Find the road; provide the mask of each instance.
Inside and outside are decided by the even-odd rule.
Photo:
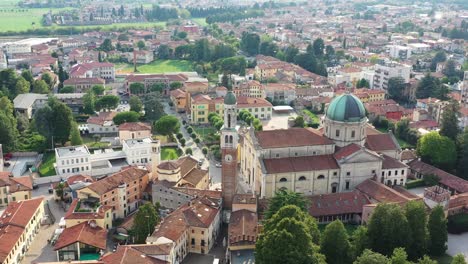
[[[57,253],[53,250],[53,246],[48,243],[48,239],[50,239],[57,228],[61,218],[65,215],[65,211],[60,207],[58,203],[53,200],[52,195],[48,193],[48,186],[44,185],[39,187],[38,189],[33,190],[32,197],[38,197],[43,196],[48,203],[53,214],[56,220],[54,224],[49,226],[47,225],[41,226],[38,233],[34,239],[30,247],[21,263],[27,264],[32,263],[57,261]]]

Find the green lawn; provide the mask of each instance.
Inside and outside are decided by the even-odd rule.
[[[110,146],[111,145],[107,142],[100,142],[100,140],[99,138],[97,143],[96,141],[93,137],[89,136],[83,136],[82,139],[84,144],[89,148],[105,148]]]
[[[303,112],[303,114],[308,116],[310,119],[310,123],[319,124],[320,122],[320,120],[317,115],[316,115],[310,111],[306,109],[304,109]]]
[[[39,168],[39,172],[41,177],[52,176],[57,174],[53,165],[56,161],[55,154],[54,152],[49,152],[44,154],[41,166]]]
[[[210,137],[211,139],[210,135],[214,134],[217,132],[215,128],[213,127],[197,127],[193,126],[193,128],[196,134],[197,134],[200,136],[201,140],[209,140]]]
[[[176,72],[180,72],[193,71],[193,67],[191,62],[183,60],[156,60],[151,63],[137,66],[138,73],[157,73]],[[116,69],[118,73],[133,73],[133,65],[129,64],[116,64]]]
[[[204,27],[208,25],[207,21],[206,23],[206,18],[192,18],[191,20],[195,23],[199,25],[200,27]]]
[[[161,150],[161,159],[164,160],[173,160],[177,159],[182,155],[181,151],[177,148],[171,147],[162,147]]]

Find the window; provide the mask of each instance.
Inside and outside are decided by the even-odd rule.
[[[391,176],[391,171],[388,171],[388,176]]]
[[[398,174],[398,170],[395,170],[395,176],[399,175]]]
[[[351,133],[351,138],[354,138],[355,137],[355,133],[354,129]]]
[[[333,176],[337,176],[337,172],[335,172],[337,171],[333,172]]]
[[[346,181],[346,185],[345,186],[346,190],[349,190],[350,184],[350,182],[348,181]]]
[[[204,233],[204,231],[201,231],[202,236]]]
[[[279,158],[279,154],[276,154],[276,158]]]
[[[321,179],[325,179],[325,176],[324,175],[320,175],[316,178],[320,180]]]
[[[300,176],[298,180],[301,181],[305,181],[306,179],[306,177],[304,176]]]
[[[385,176],[385,172],[383,170],[381,174],[383,175],[381,176]]]
[[[404,175],[405,173],[405,171],[403,170],[401,170],[401,175]]]
[[[372,170],[372,174],[375,174],[377,172],[374,170]]]
[[[351,176],[351,174],[352,173],[348,172],[347,171],[346,176]]]
[[[336,137],[339,137],[340,135],[340,130],[337,129],[336,132]]]
[[[283,182],[287,182],[287,179],[286,178],[282,178],[278,181]]]

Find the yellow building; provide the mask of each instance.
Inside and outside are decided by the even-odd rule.
[[[203,190],[208,189],[209,185],[209,177],[208,170],[205,170],[198,168],[198,161],[190,156],[185,156],[173,161],[167,161],[163,162],[157,166],[157,181],[166,181],[175,187],[186,187],[198,189]]]
[[[363,103],[379,101],[385,100],[386,92],[383,90],[375,90],[363,88],[361,89],[356,89],[354,92],[354,93]]]
[[[0,206],[7,206],[11,202],[24,200],[31,199],[32,196],[33,182],[30,176],[19,177],[15,177],[9,172],[0,172]]]
[[[184,112],[186,111],[187,103],[187,99],[188,93],[185,92],[185,91],[178,89],[177,89],[170,92],[170,98],[177,112]]]
[[[0,263],[7,264],[15,264],[20,263],[32,243],[34,238],[39,231],[41,221],[44,217],[44,210],[43,197],[17,202],[11,202],[5,210],[0,218],[1,219],[0,234]]]
[[[94,220],[97,225],[98,226],[105,229],[109,229],[112,228],[112,207],[110,206],[100,205],[99,203],[95,202],[86,201],[78,199],[74,199],[70,206],[69,210],[67,212],[64,217],[66,225],[66,229],[71,227],[87,221]]]
[[[209,113],[214,112],[222,116],[224,111],[223,97],[212,99],[208,95],[202,94],[198,94],[191,97],[190,110],[190,115],[191,123],[196,124],[205,124],[209,123],[208,117]]]

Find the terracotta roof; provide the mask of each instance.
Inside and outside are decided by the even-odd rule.
[[[105,84],[105,80],[101,78],[71,78],[66,80],[65,79],[64,84],[65,86],[70,85],[89,84]]]
[[[86,175],[74,175],[72,176],[71,176],[66,179],[66,183],[69,185],[72,185],[79,182],[89,182],[91,183],[96,181],[91,177]]]
[[[102,195],[116,188],[121,184],[129,182],[138,180],[148,174],[148,171],[140,169],[134,167],[130,167],[130,168],[114,174],[110,176],[96,182],[88,186],[87,187],[96,193]]]
[[[375,151],[380,152],[378,151],[393,150],[399,150],[400,148],[397,141],[394,138],[391,134],[385,133],[386,134],[367,135],[365,146],[369,149]]]
[[[265,99],[261,98],[255,98],[242,96],[238,96],[237,99],[237,108],[241,109],[242,108],[262,107],[273,107],[273,106],[270,102]]]
[[[449,204],[449,208],[452,209],[458,208],[461,207],[467,209],[468,209],[468,193],[465,193],[456,195],[450,197]]]
[[[112,209],[112,206],[108,206],[102,205],[98,207],[96,211],[90,212],[80,212],[76,211],[76,208],[80,199],[74,199],[64,217],[66,219],[85,219],[89,220],[98,219],[104,219],[105,217],[105,213]]]
[[[204,170],[196,168],[193,168],[192,170],[183,177],[183,179],[192,185],[192,187],[193,187],[197,186],[200,181],[208,175],[208,170]]]
[[[417,158],[416,153],[415,155],[414,150],[406,149],[401,152],[401,158],[399,158],[403,161],[409,161],[413,160]]]
[[[102,125],[106,122],[108,122],[112,121],[115,116],[116,116],[117,112],[101,112],[97,115],[99,116],[90,116],[87,121],[87,123],[91,124]]]
[[[186,92],[180,89],[175,89],[177,90],[172,90],[170,93],[171,97],[180,98],[185,98],[186,96]]]
[[[351,144],[350,144],[337,150],[334,154],[335,159],[338,160],[343,159],[341,158],[346,158],[355,153],[356,153],[362,149],[361,146],[358,145],[354,143],[353,143]]]
[[[433,174],[437,175],[440,179],[439,183],[440,183],[454,190],[459,193],[463,193],[468,192],[468,181],[451,174],[435,167],[419,160],[416,159],[408,163],[412,171],[415,171],[424,175],[428,175]]]
[[[147,130],[151,131],[151,125],[146,123],[138,122],[128,122],[122,124],[118,126],[119,131],[136,131]]]
[[[259,232],[258,227],[258,220],[257,213],[244,209],[242,209],[231,213],[228,229],[229,246],[238,245],[255,245]]]
[[[263,131],[259,131],[255,132],[256,137],[261,147],[265,149],[272,148],[297,147],[302,146],[327,145],[332,145],[335,143],[333,141],[321,135],[318,131],[311,128],[293,128],[289,129],[284,129]]]
[[[85,222],[65,229],[64,230],[59,237],[54,246],[54,250],[58,250],[65,247],[78,242],[101,249],[106,249],[107,231],[104,229],[98,226],[93,227],[91,223]]]
[[[409,201],[413,199],[413,197],[409,197],[385,185],[370,179],[368,179],[356,186],[356,189],[366,195],[370,198],[379,202],[394,203],[405,204]]]
[[[20,191],[31,191],[33,188],[33,181],[30,176],[17,177],[13,177],[11,173],[9,172],[0,172],[0,187],[5,186],[9,186],[9,193],[12,193]]]
[[[309,214],[315,217],[336,215],[354,213],[358,214],[362,213],[362,209],[364,205],[371,203],[369,199],[364,195],[356,190],[352,192],[336,193],[310,196],[309,199],[310,201]]]
[[[202,190],[193,188],[181,187],[175,187],[173,188],[178,191],[192,196],[196,196],[200,197],[205,196],[210,198],[219,199],[222,197],[222,193],[221,191],[209,190]]]
[[[256,196],[255,196],[251,194],[235,194],[233,200],[233,204],[257,204],[257,201]]]
[[[42,206],[43,199],[42,197],[33,199],[15,202],[10,202],[0,217],[0,261],[2,264],[22,235],[26,226],[27,226],[31,219],[39,208]]]
[[[271,159],[264,159],[263,161],[267,174],[272,174],[292,172],[314,171],[317,170],[327,170],[340,169],[335,160],[333,155],[318,155],[316,156],[310,156],[294,157]]]
[[[161,79],[171,81],[177,81],[184,82],[189,79],[188,78],[185,74],[179,73],[175,73],[171,74],[134,74],[128,75],[127,74],[126,81],[130,83],[135,82],[143,82],[147,79]]]
[[[389,169],[402,168],[406,168],[409,167],[405,164],[396,159],[386,155],[382,155],[383,159],[382,165],[382,169]]]
[[[119,246],[116,251],[110,254],[104,256],[99,259],[106,264],[112,264],[116,263],[123,264],[165,264],[169,262],[155,258],[156,257],[149,256],[138,250],[138,247],[133,245],[128,246]],[[159,245],[147,245],[154,248],[159,247]]]
[[[176,162],[171,160],[160,163],[157,167],[160,169],[165,170],[177,170],[179,168],[179,164]]]

